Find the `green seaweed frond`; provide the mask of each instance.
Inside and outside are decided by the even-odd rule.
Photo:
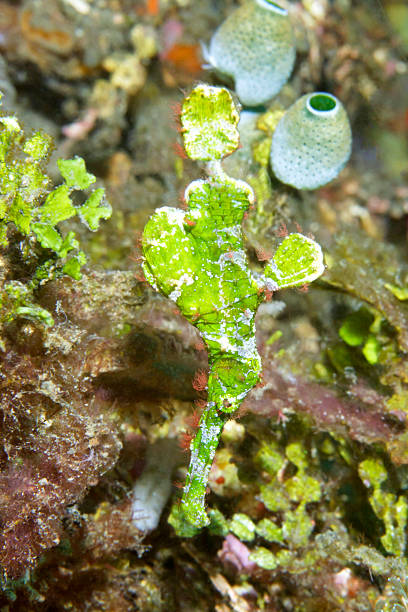
[[[27,138],[17,119],[12,116],[0,115],[0,246],[7,247],[9,240],[9,229],[12,225],[33,247],[36,243],[50,251],[55,276],[58,272],[79,280],[81,275],[80,270],[86,260],[73,231],[63,233],[60,223],[76,216],[92,231],[99,229],[99,220],[111,217],[111,205],[105,200],[104,189],[95,189],[81,205],[75,203],[75,192],[88,189],[96,180],[95,176],[87,172],[84,160],[79,157],[69,160],[58,160],[58,166],[64,182],[51,190],[51,180],[45,170],[51,146],[51,138],[40,130]]]
[[[81,277],[81,269],[87,260],[74,231],[64,231],[61,223],[76,217],[91,231],[97,231],[101,219],[108,219],[111,215],[111,207],[105,198],[104,189],[99,188],[91,191],[81,204],[81,191],[89,189],[96,180],[95,176],[87,171],[84,160],[79,157],[67,160],[60,159],[57,163],[62,177],[62,183],[54,188],[47,172],[47,164],[52,144],[50,136],[40,130],[26,137],[17,117],[0,113],[0,246],[5,257],[1,268],[6,269],[8,253],[11,248],[18,247],[22,265],[27,267],[23,282],[15,278],[13,272],[7,271],[8,281],[0,289],[0,323],[7,323],[18,317],[27,318],[47,326],[53,325],[53,318],[49,312],[35,303],[34,292],[42,284],[65,274],[78,281]],[[27,279],[27,271],[32,275]]]

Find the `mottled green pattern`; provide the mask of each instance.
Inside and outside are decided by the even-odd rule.
[[[190,158],[194,160],[209,161],[220,159],[231,153],[239,146],[239,134],[237,130],[239,115],[235,107],[230,102],[230,94],[224,89],[217,89],[212,97],[208,97],[208,87],[202,85],[196,88],[196,93],[193,99],[187,98],[183,106],[180,118],[183,133],[185,150]],[[208,129],[204,133],[202,129],[202,120],[205,116]]]
[[[299,234],[292,234],[283,241],[276,254],[276,258],[268,263],[265,275],[252,274],[244,248],[241,224],[244,215],[254,200],[252,189],[245,182],[232,179],[225,174],[218,159],[230,151],[232,144],[236,142],[235,108],[231,97],[226,90],[199,85],[186,100],[190,125],[194,126],[194,133],[206,160],[210,151],[215,150],[214,161],[207,163],[208,180],[193,181],[185,193],[186,210],[164,207],[157,210],[146,225],[143,236],[144,270],[147,280],[158,290],[175,302],[185,317],[199,329],[208,349],[210,371],[208,381],[208,402],[201,419],[198,432],[191,444],[191,459],[182,501],[185,516],[192,524],[201,527],[210,522],[203,507],[208,476],[224,423],[229,414],[237,409],[246,395],[260,379],[261,361],[255,342],[255,313],[265,295],[282,287],[300,285],[312,280],[323,272],[321,248],[313,241]],[[223,98],[223,121],[214,121],[214,112]],[[187,151],[191,150],[191,133],[185,133],[185,139],[188,143]],[[203,108],[209,108],[209,123],[203,113]],[[231,110],[224,108],[227,99]],[[216,138],[220,142],[214,147]]]
[[[73,231],[63,234],[58,224],[77,215],[84,224],[92,231],[98,230],[100,219],[107,219],[111,216],[112,210],[104,195],[104,189],[95,189],[81,206],[76,206],[73,191],[88,189],[96,180],[95,176],[87,172],[84,160],[79,157],[69,160],[57,160],[58,166],[64,180],[63,184],[50,191],[50,179],[46,172],[46,163],[51,149],[51,137],[42,132],[35,132],[30,138],[26,138],[23,130],[15,117],[0,114],[0,246],[8,246],[8,226],[12,223],[27,240],[36,241],[44,248],[53,252],[53,256],[49,261],[48,270],[51,276],[57,276],[56,270],[79,280],[81,267],[86,261],[85,254],[79,248],[79,243]],[[44,267],[39,273],[44,280]]]
[[[365,486],[373,492],[369,497],[369,501],[376,516],[384,522],[385,533],[381,537],[381,542],[387,552],[396,555],[403,555],[406,549],[406,528],[408,517],[408,507],[406,497],[402,495],[398,496],[386,490],[385,486],[388,476],[387,471],[383,463],[380,459],[366,459],[359,464],[359,474]]]

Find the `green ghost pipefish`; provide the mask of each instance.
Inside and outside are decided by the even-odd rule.
[[[292,71],[295,59],[295,47],[292,29],[287,11],[276,3],[269,0],[250,0],[234,11],[221,25],[214,34],[211,40],[209,48],[204,57],[219,74],[230,76],[234,81],[237,95],[243,105],[256,106],[266,102],[276,95],[287,81]]]
[[[182,131],[186,151],[190,158],[206,162],[207,179],[193,181],[185,191],[186,210],[168,207],[158,208],[145,226],[142,242],[145,276],[153,287],[174,301],[184,316],[197,327],[207,347],[209,356],[208,401],[201,418],[198,431],[191,443],[191,458],[182,500],[182,506],[186,520],[200,528],[209,523],[205,510],[205,493],[208,476],[224,423],[232,412],[236,411],[244,398],[260,379],[261,361],[255,342],[255,313],[266,295],[280,288],[300,285],[312,281],[322,274],[324,268],[321,248],[316,242],[298,233],[291,234],[281,243],[273,259],[266,264],[264,274],[251,273],[243,245],[242,222],[244,215],[254,201],[254,195],[249,185],[226,175],[221,166],[221,159],[237,148],[239,140],[237,128],[239,115],[227,89],[200,85],[184,100],[181,116]]]
[[[327,183],[336,177],[345,165],[351,153],[352,138],[350,126],[346,111],[341,103],[334,95],[324,92],[317,92],[303,96],[287,110],[278,124],[272,138],[271,157],[271,166],[277,178],[283,182],[299,189],[314,189]]]

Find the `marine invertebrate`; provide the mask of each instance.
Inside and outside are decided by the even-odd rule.
[[[277,178],[283,182],[299,189],[314,189],[325,184],[335,178],[347,162],[351,152],[351,130],[346,112],[342,104],[334,95],[323,92],[316,92],[302,96],[288,109],[279,122],[273,135],[270,160],[272,168]]]
[[[169,438],[163,438],[158,440],[148,450],[146,461],[146,466],[141,476],[137,479],[133,491],[131,512],[132,510],[132,523],[138,529],[144,532],[148,532],[156,528],[159,522],[162,511],[170,495],[171,489],[171,474],[178,457],[178,451],[176,441]]]
[[[264,268],[264,274],[251,272],[243,245],[241,223],[245,213],[254,202],[253,192],[247,183],[228,177],[222,168],[221,160],[238,146],[238,113],[228,90],[199,84],[184,101],[181,114],[182,130],[186,152],[190,158],[206,161],[207,179],[194,181],[185,189],[186,210],[165,207],[158,209],[145,226],[142,242],[145,276],[152,286],[175,302],[182,313],[200,332],[209,352],[208,402],[200,421],[200,427],[191,444],[191,459],[182,500],[184,516],[193,524],[202,527],[210,522],[203,508],[208,475],[224,423],[260,379],[261,361],[255,342],[255,313],[268,292],[291,286],[300,286],[317,278],[323,271],[322,251],[317,243],[298,233],[287,236]]]
[[[213,35],[206,58],[217,71],[234,79],[236,92],[243,105],[254,106],[266,102],[278,93],[290,76],[295,61],[295,49],[292,30],[287,11],[274,2],[267,0],[251,0],[233,12]]]

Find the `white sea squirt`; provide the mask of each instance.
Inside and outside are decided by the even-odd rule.
[[[266,0],[250,0],[231,14],[214,33],[205,56],[206,61],[220,74],[229,76],[234,80],[236,93],[242,104],[249,106],[255,106],[265,103],[276,95],[287,81],[292,71],[295,59],[295,48],[292,28],[287,11],[274,2]]]
[[[329,182],[337,176],[348,160],[351,152],[352,139],[351,130],[347,114],[342,104],[334,95],[324,92],[316,92],[303,96],[288,109],[278,124],[273,135],[270,161],[274,173],[279,180],[298,189],[315,189]]]

